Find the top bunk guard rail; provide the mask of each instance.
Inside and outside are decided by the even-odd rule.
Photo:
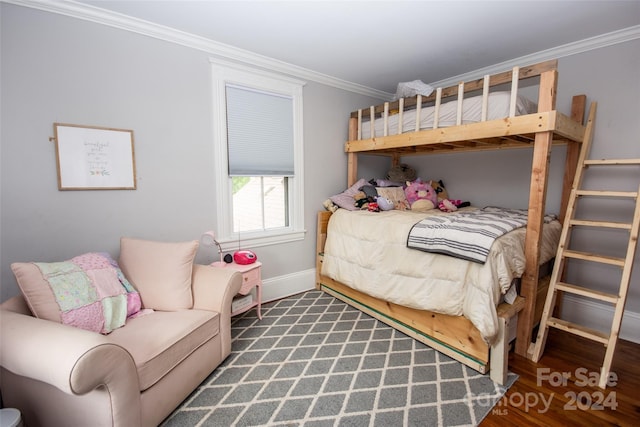
[[[345,145],[345,151],[349,153],[366,152],[370,154],[401,155],[504,148],[531,147],[538,132],[553,131],[553,143],[581,142],[585,129],[581,122],[555,111],[556,92],[557,59],[523,67],[516,67],[511,70],[443,88],[438,88],[429,96],[419,95],[358,110],[350,113],[349,140]],[[539,77],[538,113],[515,115],[519,81]],[[488,121],[489,97],[492,87],[511,83],[508,117]],[[467,93],[482,91],[481,118],[479,122],[463,124],[463,102]],[[456,97],[457,105],[455,126],[439,127],[440,109],[444,99]],[[425,105],[434,106],[432,129],[420,129],[421,114]],[[403,129],[403,114],[415,110],[415,128]],[[389,118],[397,113],[397,133],[390,134]],[[378,117],[383,120],[382,132],[376,132],[375,121]],[[370,137],[363,139],[363,127],[368,127]],[[553,73],[553,78],[543,79],[542,75]]]

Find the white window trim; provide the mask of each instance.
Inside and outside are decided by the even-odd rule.
[[[302,89],[305,82],[285,76],[255,68],[217,59],[210,59],[212,67],[214,162],[216,197],[216,234],[224,252],[240,248],[252,248],[301,240],[305,237],[304,212],[303,127],[303,108]],[[232,204],[231,179],[228,174],[225,85],[229,83],[251,87],[292,97],[293,101],[294,125],[293,133],[294,141],[294,163],[295,177],[289,180],[290,189],[294,202],[289,205],[289,227],[256,232],[233,233]]]

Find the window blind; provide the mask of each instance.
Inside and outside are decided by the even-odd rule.
[[[293,98],[228,84],[226,90],[228,155],[229,169],[229,176],[294,176],[293,111]]]

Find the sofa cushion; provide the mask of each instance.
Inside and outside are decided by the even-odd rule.
[[[143,307],[157,310],[170,311],[191,308],[193,304],[191,287],[193,262],[198,248],[198,241],[178,242],[162,242],[142,240],[125,237],[121,238],[119,263],[125,275],[141,295]]]
[[[140,385],[140,391],[144,391],[155,384],[176,366],[202,345],[219,333],[219,313],[201,310],[181,310],[172,312],[165,312],[157,311],[128,320],[126,326],[111,333],[108,337],[109,341],[124,347],[132,356],[136,364]]]
[[[67,261],[48,263],[15,263],[11,265],[21,291],[31,311],[36,317],[96,332],[107,333],[124,325],[127,317],[136,313],[140,307],[140,297],[123,275],[116,262],[107,253],[88,253],[73,258]]]

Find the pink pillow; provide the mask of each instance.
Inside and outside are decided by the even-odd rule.
[[[359,210],[355,205],[355,201],[354,196],[359,190],[363,186],[368,184],[365,179],[360,179],[354,184],[342,193],[330,197],[330,199],[333,203],[342,208],[349,210]]]
[[[140,294],[144,308],[165,311],[173,311],[192,308],[193,302],[191,287],[193,262],[199,245],[199,241],[177,242],[162,242],[142,240],[125,237],[121,239],[119,264],[126,277]]]
[[[105,334],[124,325],[128,316],[138,313],[140,306],[140,297],[128,282],[115,262],[108,254],[96,253],[86,253],[67,261],[50,263],[13,263],[11,267],[24,297],[31,311],[36,317],[88,330]]]
[[[11,268],[17,280],[17,282],[30,310],[35,317],[57,322],[62,323],[60,312],[60,308],[56,302],[54,293],[40,270],[34,263],[21,262],[11,263]]]

